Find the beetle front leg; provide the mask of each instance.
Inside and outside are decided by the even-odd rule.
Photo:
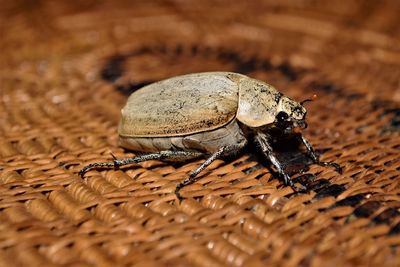
[[[225,146],[221,148],[204,161],[201,165],[191,172],[187,178],[181,182],[176,186],[175,193],[179,201],[183,199],[181,195],[180,194],[180,190],[184,187],[188,185],[192,184],[197,181],[197,175],[214,161],[223,157],[227,157],[231,155],[236,154],[246,145],[246,142],[241,142],[243,143],[233,145]]]
[[[323,166],[330,166],[335,168],[336,172],[341,173],[342,173],[342,168],[339,164],[332,162],[326,162],[320,161],[318,156],[316,154],[312,146],[305,137],[301,134],[300,135],[300,141],[303,143],[307,150],[307,152],[309,156],[313,161],[316,164]]]
[[[152,153],[140,155],[130,158],[118,160],[113,156],[114,160],[113,162],[99,163],[93,163],[88,165],[84,167],[79,171],[79,174],[82,178],[84,174],[90,170],[98,168],[110,168],[112,167],[117,168],[121,166],[130,164],[135,163],[139,163],[144,161],[153,160],[177,161],[182,161],[202,157],[204,153],[188,151],[163,151],[156,153]]]
[[[284,170],[281,164],[274,154],[272,148],[269,144],[269,140],[267,135],[263,133],[259,132],[255,137],[256,142],[257,142],[260,147],[262,152],[269,160],[276,169],[281,178],[283,178],[285,185],[292,186],[293,190],[298,191],[294,186],[293,182],[290,177]]]

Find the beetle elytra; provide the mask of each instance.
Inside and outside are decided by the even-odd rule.
[[[304,101],[299,103],[287,97],[268,84],[241,74],[229,72],[207,72],[183,75],[164,80],[145,86],[131,94],[123,110],[118,129],[121,146],[130,150],[145,153],[136,157],[120,160],[114,158],[114,162],[89,164],[80,171],[81,177],[89,170],[99,167],[117,167],[128,164],[141,162],[152,159],[170,161],[181,161],[203,157],[207,157],[203,163],[189,174],[189,176],[178,184],[175,191],[176,196],[181,200],[180,189],[185,186],[194,183],[198,174],[216,159],[235,154],[250,143],[255,143],[274,167],[286,184],[293,187],[293,183],[272,150],[271,143],[274,134],[293,135],[305,145],[308,154],[314,163],[326,166],[330,165],[340,172],[340,166],[332,162],[321,162],[310,144],[298,130],[306,127],[306,110],[303,106]]]

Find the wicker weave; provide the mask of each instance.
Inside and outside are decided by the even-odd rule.
[[[0,266],[396,266],[400,261],[400,24],[400,1],[340,1],[113,1],[31,1],[4,1],[0,6]],[[117,146],[117,123],[127,95],[144,84],[180,74],[212,70],[236,71],[268,82],[298,101],[317,93],[319,100],[307,104],[309,128],[304,133],[321,155],[321,159],[335,161],[345,168],[341,176],[331,168],[311,165],[303,150],[283,150],[278,155],[296,180],[308,186],[309,193],[295,193],[272,175],[266,163],[251,150],[236,158],[216,161],[200,175],[201,180],[181,190],[185,198],[180,204],[173,194],[176,184],[202,161],[174,164],[151,161],[115,170],[94,170],[81,179],[77,173],[84,164],[111,160],[111,153],[121,159],[134,154]],[[305,166],[308,170],[303,174],[295,174]]]

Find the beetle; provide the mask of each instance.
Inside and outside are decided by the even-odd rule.
[[[307,128],[306,117],[307,112],[303,105],[308,100],[297,102],[279,92],[272,86],[264,82],[241,74],[230,72],[205,72],[189,74],[174,77],[145,86],[130,95],[125,106],[122,110],[122,114],[118,128],[120,146],[143,154],[134,157],[125,159],[117,159],[113,156],[113,162],[88,164],[79,172],[82,177],[89,170],[100,167],[118,167],[123,165],[151,160],[174,161],[182,161],[199,158],[206,157],[205,161],[176,186],[175,193],[178,199],[182,200],[180,189],[195,182],[197,175],[215,160],[221,158],[237,154],[248,144],[255,143],[274,167],[286,185],[294,187],[293,182],[275,155],[271,146],[272,139],[277,135],[295,136],[305,147],[309,156],[314,163],[325,166],[334,166],[339,173],[341,168],[337,163],[320,161],[311,145],[299,130]]]

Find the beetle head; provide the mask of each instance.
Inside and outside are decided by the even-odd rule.
[[[305,120],[307,111],[302,105],[302,103],[297,102],[287,97],[282,96],[278,104],[275,117],[275,123],[274,121],[275,126],[287,133],[299,132],[302,129],[306,128],[307,124]]]

